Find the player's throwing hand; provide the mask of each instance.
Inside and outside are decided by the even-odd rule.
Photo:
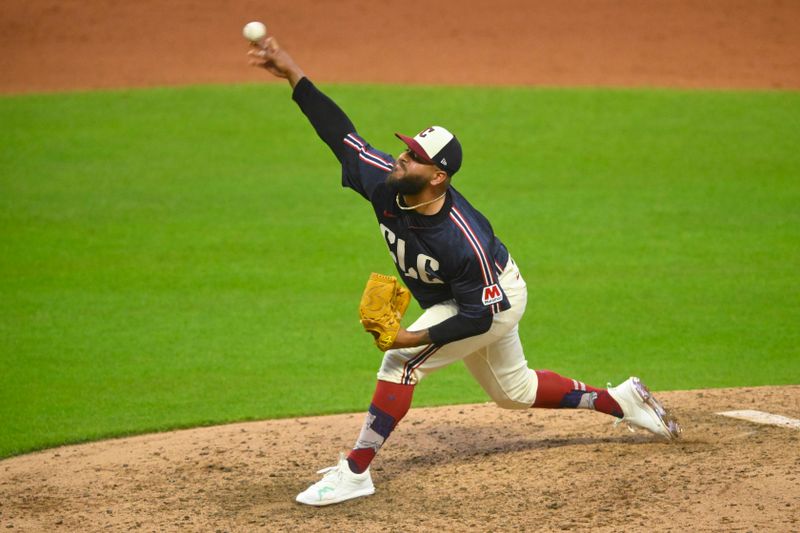
[[[260,43],[251,43],[251,48],[247,55],[250,57],[249,62],[251,66],[264,68],[277,77],[287,79],[293,88],[304,76],[304,73],[297,65],[289,54],[281,48],[274,37],[268,37]]]

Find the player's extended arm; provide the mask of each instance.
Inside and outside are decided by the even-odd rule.
[[[288,80],[293,89],[304,76],[304,73],[289,54],[279,46],[278,42],[272,37],[268,37],[260,43],[251,43],[251,50],[247,53],[250,57],[249,63],[252,66],[264,68],[277,77],[283,78]]]
[[[309,120],[319,136],[331,149],[339,161],[343,162],[345,155],[345,147],[343,140],[347,134],[357,131],[347,116],[336,103],[316,88],[286,51],[280,47],[274,37],[268,37],[260,44],[253,44],[249,53],[251,66],[264,68],[276,76],[288,80],[293,90],[293,98]]]

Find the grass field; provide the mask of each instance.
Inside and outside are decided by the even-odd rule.
[[[339,188],[337,164],[280,85],[263,85],[0,97],[0,420],[0,457],[48,446],[108,436],[228,421],[363,410],[369,402],[380,355],[358,325],[356,307],[369,271],[394,272],[368,205],[353,192]],[[454,183],[490,220],[519,263],[530,288],[529,308],[520,330],[530,363],[601,385],[637,373],[656,389],[800,383],[800,93],[703,92],[334,86],[327,89],[375,146],[398,153],[394,131],[413,133],[433,122],[456,131],[465,147],[464,166]],[[420,384],[414,405],[484,401],[486,396],[458,364]]]

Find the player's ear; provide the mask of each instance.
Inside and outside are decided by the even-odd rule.
[[[443,183],[445,183],[448,178],[448,174],[444,171],[438,168],[434,174],[433,180],[431,178],[430,185],[437,186]]]

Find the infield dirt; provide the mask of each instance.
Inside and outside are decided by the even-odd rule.
[[[314,471],[335,463],[337,451],[349,449],[364,418],[359,414],[254,422],[149,435],[53,449],[0,462],[0,523],[17,531],[66,530],[70,531],[131,530],[156,531],[551,531],[555,530],[650,531],[799,531],[800,525],[798,502],[800,479],[800,430],[737,421],[714,413],[747,407],[800,418],[800,386],[784,387],[671,392],[658,395],[676,413],[686,429],[681,440],[670,444],[643,433],[631,433],[599,413],[562,410],[503,411],[490,404],[411,409],[372,466],[376,495],[325,508],[311,508],[294,503],[294,496],[319,477]]]
[[[800,418],[800,386],[660,393],[659,397],[676,412],[686,431],[680,442],[669,443],[611,426],[611,419],[597,413],[535,410],[509,413],[487,404],[411,410],[373,465],[376,495],[329,508],[306,508],[293,503],[294,495],[319,477],[313,472],[336,461],[336,452],[350,448],[362,422],[362,414],[259,422],[141,436],[49,450],[0,462],[0,528],[12,531],[97,531],[101,530],[194,531],[533,531],[597,529],[607,531],[800,531],[800,431],[739,421],[714,414],[720,411],[747,408]],[[0,14],[0,92],[10,93],[198,83],[256,82],[268,76],[247,67],[241,27],[248,20],[262,18],[315,80],[357,82],[762,88],[800,88],[800,3],[789,0],[669,1],[656,4],[631,0],[469,2],[411,0],[398,6],[387,2],[332,1],[214,2],[207,0],[121,2],[33,0],[9,0]]]

